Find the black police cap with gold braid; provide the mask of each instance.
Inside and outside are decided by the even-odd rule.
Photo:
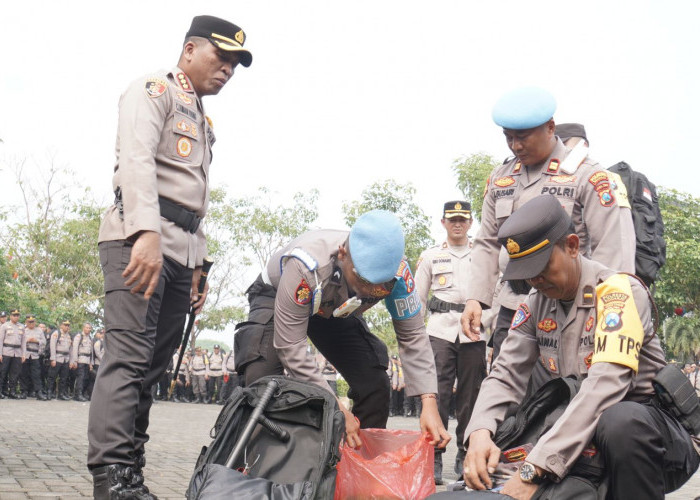
[[[558,240],[567,234],[571,225],[571,219],[563,208],[558,199],[550,195],[543,195],[530,200],[508,217],[501,227],[498,233],[499,243],[507,249],[509,260],[502,279],[507,280],[520,280],[533,278],[542,272],[547,265],[554,247]]]
[[[443,214],[443,218],[462,217],[467,219],[471,219],[471,207],[469,202],[463,201],[451,201],[444,204]]]
[[[217,17],[206,15],[194,17],[186,37],[194,36],[206,38],[213,44],[220,49],[227,52],[236,52],[240,53],[242,66],[248,67],[252,62],[252,55],[249,50],[243,47],[246,37],[244,31],[239,27],[232,23]]]

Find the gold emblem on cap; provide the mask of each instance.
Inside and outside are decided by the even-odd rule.
[[[462,208],[462,207],[461,203],[457,202],[454,207],[457,210],[461,210]]]
[[[506,248],[509,254],[515,254],[519,252],[520,251],[520,247],[518,243],[510,238],[509,237],[506,244]]]
[[[243,31],[241,30],[239,30],[234,36],[235,40],[241,44],[245,43],[244,42],[245,36]]]

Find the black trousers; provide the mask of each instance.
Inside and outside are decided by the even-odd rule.
[[[88,381],[87,386],[85,392],[85,396],[90,400],[94,389],[95,382],[99,368],[100,364],[94,364],[92,371],[89,372],[88,377]]]
[[[603,454],[610,486],[608,499],[663,499],[665,494],[677,489],[687,481],[697,469],[700,459],[692,444],[690,436],[673,417],[654,405],[625,401],[613,405],[603,412],[599,421],[594,439],[597,447]]]
[[[43,392],[43,386],[41,377],[42,361],[40,358],[31,359],[27,358],[22,366],[20,381],[20,391],[25,394],[32,392]]]
[[[66,394],[68,389],[69,367],[69,363],[67,362],[62,363],[56,362],[55,366],[49,366],[47,387],[50,394],[54,393],[56,386],[56,379],[58,376],[58,392],[55,394]]]
[[[76,370],[76,374],[74,392],[75,399],[81,395],[85,395],[89,379],[90,365],[83,363],[78,363]]]
[[[348,395],[353,401],[353,414],[359,419],[361,428],[385,428],[389,415],[390,384],[386,372],[389,360],[387,349],[383,342],[370,332],[364,321],[356,317],[326,319],[313,315],[309,321],[307,333],[314,345],[337,370],[348,383],[350,388]],[[259,358],[244,367],[245,384],[248,385],[264,375],[283,374],[283,368],[273,345],[274,327],[274,319],[270,319],[264,328],[259,329],[257,335],[261,335]]]
[[[438,382],[438,404],[439,412],[443,425],[448,428],[450,404],[455,380],[457,378],[456,397],[457,426],[456,433],[456,441],[458,449],[464,450],[464,432],[471,416],[479,391],[481,383],[486,376],[485,341],[467,343],[451,342],[431,336],[430,340],[435,360]]]
[[[142,293],[133,294],[123,285],[124,279],[121,275],[131,257],[131,245],[121,240],[99,243],[100,259],[105,279],[105,351],[95,383],[88,423],[88,467],[93,468],[100,465],[117,464],[133,465],[135,453],[141,451],[148,440],[149,413],[153,402],[151,389],[168,367],[175,349],[180,343],[187,314],[189,310],[192,275],[193,271],[165,257],[158,285],[150,300],[145,300]]]
[[[507,335],[511,325],[515,310],[501,306],[498,315],[491,341],[493,349],[492,355],[491,366],[492,368],[499,354],[501,346]]]
[[[2,363],[0,363],[0,381],[4,381],[7,377],[7,386],[2,387],[3,391],[11,394],[15,394],[18,380],[22,367],[22,362],[21,357],[17,357],[3,356]]]

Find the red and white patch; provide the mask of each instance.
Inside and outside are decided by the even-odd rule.
[[[590,316],[586,323],[585,328],[586,332],[590,332],[592,328],[594,323],[594,318]]]
[[[515,183],[515,179],[513,177],[507,176],[505,177],[501,177],[494,181],[494,185],[500,187],[507,187]]]
[[[295,302],[300,305],[306,305],[310,303],[312,294],[309,286],[305,279],[302,279],[297,288],[295,292]]]
[[[537,326],[539,330],[541,330],[547,333],[548,333],[556,329],[558,325],[557,325],[556,321],[551,318],[545,318],[539,322]]]
[[[607,173],[602,171],[600,171],[595,173],[589,178],[589,182],[594,186],[604,181],[607,182],[609,181]]]
[[[148,96],[152,98],[158,97],[164,94],[167,89],[168,83],[162,80],[153,78],[146,81],[145,86],[145,91]]]
[[[177,142],[177,151],[178,155],[185,158],[190,156],[192,149],[192,145],[190,140],[186,137],[181,137]]]
[[[648,188],[644,187],[642,193],[643,196],[651,203],[653,203],[653,199],[651,191]]]

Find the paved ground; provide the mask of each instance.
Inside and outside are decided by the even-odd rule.
[[[0,500],[31,499],[59,499],[64,500],[91,497],[92,491],[91,477],[84,464],[87,450],[86,429],[89,403],[55,401],[43,402],[32,400],[1,400],[0,408]],[[148,465],[145,469],[147,484],[161,499],[182,499],[201,447],[210,442],[209,432],[221,407],[214,405],[159,403],[153,407],[151,418],[151,440],[147,448]],[[700,496],[700,471],[680,490],[666,497],[667,499],[686,500]],[[457,480],[453,470],[456,447],[451,441],[444,457],[445,469],[444,478],[449,481]],[[389,428],[418,430],[418,419],[395,417],[390,419]]]

